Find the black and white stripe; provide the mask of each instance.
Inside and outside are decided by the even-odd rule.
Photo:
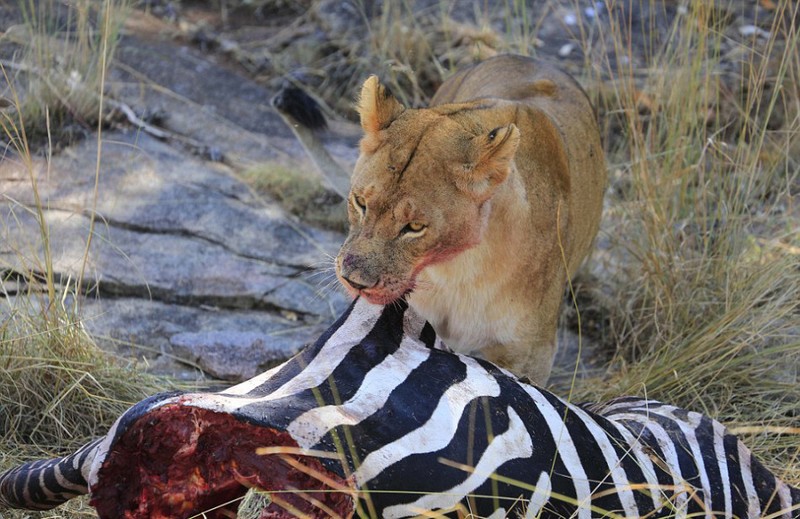
[[[88,493],[87,477],[89,467],[101,438],[86,444],[73,454],[62,458],[30,462],[10,470],[0,475],[0,507],[23,508],[38,510],[49,510],[73,498]]]
[[[131,488],[121,488],[117,497],[113,478],[127,469],[118,454],[122,441],[148,430],[143,424],[155,413],[180,406],[228,416],[256,427],[284,432],[300,448],[314,455],[329,472],[346,480],[358,491],[353,507],[364,514],[397,519],[435,511],[467,512],[484,517],[575,517],[582,519],[605,515],[627,517],[768,517],[800,518],[800,491],[779,480],[752,456],[751,452],[719,423],[703,415],[651,400],[627,397],[600,404],[572,405],[543,390],[523,383],[489,362],[452,353],[443,348],[430,327],[401,304],[378,308],[359,299],[316,344],[289,361],[250,380],[219,393],[184,393],[155,396],[128,410],[101,441],[91,443],[71,457],[25,465],[0,476],[0,505],[48,508],[84,491],[87,480],[100,511],[99,497],[121,500]],[[142,439],[152,454],[162,439],[156,434]],[[185,517],[203,510],[192,510],[176,517]]]

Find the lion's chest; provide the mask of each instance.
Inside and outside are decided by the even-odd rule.
[[[491,271],[483,267],[480,260],[469,253],[445,265],[430,266],[420,273],[418,287],[409,298],[410,305],[431,324],[447,346],[459,353],[472,354],[492,344],[505,344],[517,341],[520,321],[525,318],[503,290],[504,282],[486,273]]]

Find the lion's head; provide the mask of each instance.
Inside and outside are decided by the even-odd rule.
[[[374,304],[387,304],[413,290],[419,273],[427,266],[445,261],[480,243],[486,224],[493,194],[508,176],[519,141],[519,131],[514,124],[490,128],[483,124],[474,103],[444,105],[428,109],[405,109],[373,75],[362,87],[359,109],[364,136],[360,145],[361,153],[354,170],[348,206],[350,226],[349,234],[336,259],[336,272],[343,285],[354,295],[361,295]]]

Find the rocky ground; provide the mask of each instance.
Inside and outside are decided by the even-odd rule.
[[[310,169],[290,132],[269,105],[271,91],[153,28],[164,27],[158,19],[136,12],[120,46],[110,85],[115,102],[141,114],[149,110],[164,113],[156,136],[130,124],[120,124],[99,136],[91,135],[59,151],[48,166],[43,157],[35,158],[33,170],[49,230],[54,269],[62,287],[72,286],[83,272],[83,284],[91,295],[80,302],[85,326],[101,347],[141,360],[152,371],[184,377],[196,377],[193,366],[212,376],[233,381],[249,377],[300,349],[327,327],[348,302],[338,290],[328,289],[330,260],[344,237],[340,233],[313,228],[285,212],[276,202],[255,192],[236,175],[249,165],[276,162]],[[28,170],[19,158],[8,154],[0,164],[1,222],[0,259],[3,295],[11,300],[29,292],[24,278],[44,272],[41,234],[33,211],[35,201]],[[93,207],[97,210],[87,262],[83,262]],[[102,156],[96,201],[94,183],[99,141]],[[347,160],[353,157],[354,149],[343,144],[332,149]]]

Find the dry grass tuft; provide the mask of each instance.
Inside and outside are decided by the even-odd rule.
[[[285,209],[307,222],[324,228],[341,231],[345,231],[347,227],[347,214],[339,196],[325,188],[318,176],[305,171],[301,168],[290,169],[276,162],[259,164],[246,170],[242,174],[243,179],[259,191],[270,193]]]
[[[0,416],[0,439],[11,444],[26,444],[43,450],[38,455],[52,452],[53,448],[76,447],[105,432],[105,428],[132,404],[167,387],[167,381],[145,374],[132,365],[123,364],[98,348],[86,333],[77,317],[65,309],[45,311],[32,310],[24,314],[16,304],[8,314],[9,318],[0,325],[0,405],[4,411]]]
[[[0,326],[0,471],[26,461],[53,457],[70,453],[88,441],[106,433],[110,425],[131,405],[150,395],[169,389],[171,385],[167,380],[146,374],[133,365],[113,358],[98,348],[82,327],[78,317],[57,304],[49,309],[35,307],[30,303],[6,301],[0,315],[4,316]],[[37,517],[97,517],[92,508],[82,498],[51,512],[45,512],[40,515],[29,512],[2,511],[7,519]]]
[[[645,68],[631,66],[638,58],[628,52],[625,27],[612,21],[599,40],[611,46],[599,54],[629,57],[624,60],[596,61],[586,74],[597,79],[592,92],[605,104],[606,122],[618,132],[607,136],[612,180],[601,242],[609,243],[596,257],[597,284],[590,290],[608,327],[606,334],[615,356],[604,378],[580,382],[576,399],[601,399],[623,394],[643,394],[707,413],[730,425],[752,425],[763,433],[745,439],[771,467],[791,481],[800,482],[800,436],[767,434],[769,427],[796,427],[800,406],[800,255],[800,216],[795,198],[800,186],[800,98],[797,87],[800,76],[800,44],[797,3],[778,2],[771,27],[758,38],[731,36],[736,27],[721,28],[719,12],[697,2],[667,28],[670,37],[649,57]],[[610,12],[620,2],[608,2]]]
[[[17,3],[21,20],[0,35],[0,43],[15,49],[13,60],[2,62],[6,77],[0,90],[0,96],[8,98],[19,96],[13,119],[15,127],[28,127],[28,138],[39,141],[47,137],[47,128],[59,128],[58,140],[68,141],[77,134],[89,134],[96,125],[102,94],[102,77],[116,46],[120,30],[128,9],[129,0],[82,0],[66,3],[55,0],[21,0]]]

